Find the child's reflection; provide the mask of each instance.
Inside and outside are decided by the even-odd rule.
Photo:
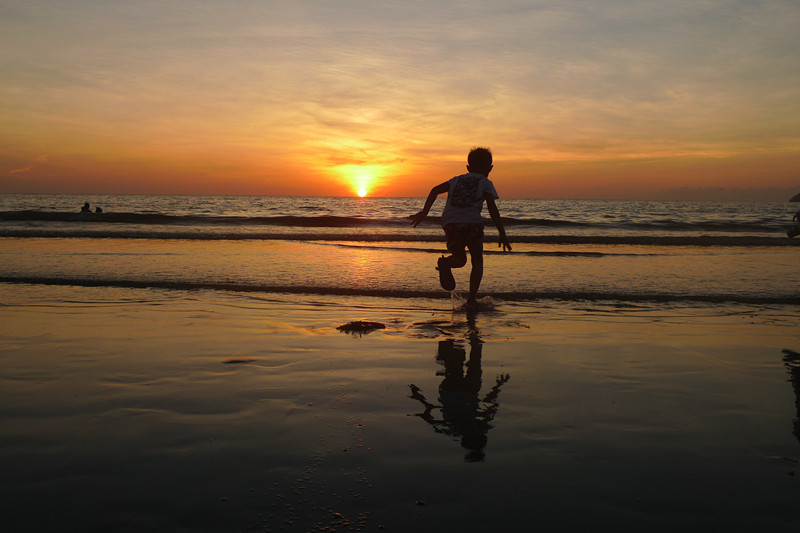
[[[412,393],[410,397],[419,401],[425,408],[424,412],[416,414],[431,425],[436,432],[445,434],[461,441],[461,445],[469,450],[464,460],[471,462],[483,460],[488,431],[493,427],[490,423],[493,419],[499,407],[497,399],[502,385],[510,379],[508,374],[498,376],[494,385],[487,395],[480,401],[482,342],[474,331],[469,337],[470,353],[468,362],[463,342],[450,339],[439,341],[437,359],[445,368],[436,374],[445,376],[439,387],[439,401],[442,405],[435,405],[427,401],[419,388],[413,384],[409,385]],[[433,410],[441,410],[441,419],[436,419]]]

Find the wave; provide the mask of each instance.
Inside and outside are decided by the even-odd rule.
[[[520,255],[538,257],[597,257],[595,258],[610,256],[627,256],[656,255],[654,254],[637,254],[590,252],[566,251],[527,251],[523,252],[517,251],[513,255]],[[444,250],[440,248],[431,248],[409,247],[387,246],[355,245],[336,243],[316,243],[322,246],[334,246],[340,248],[345,248],[362,250],[366,249],[424,253],[442,254]],[[484,250],[483,255],[508,255],[508,252],[492,250]]]
[[[15,222],[68,222],[101,224],[105,223],[147,225],[190,225],[273,226],[302,227],[345,227],[407,225],[410,223],[403,219],[375,219],[332,215],[304,216],[279,215],[273,216],[226,216],[204,215],[173,215],[158,213],[91,213],[28,211],[8,211],[0,212],[0,221]]]
[[[377,218],[350,216],[320,215],[229,216],[209,215],[174,215],[159,213],[132,213],[128,212],[90,213],[62,212],[25,210],[21,211],[0,211],[0,221],[13,222],[58,222],[103,224],[168,225],[261,226],[314,227],[346,228],[372,226],[409,226],[411,217],[387,217]],[[591,227],[592,223],[536,218],[523,218],[519,219],[503,217],[503,223],[507,226],[572,227]],[[441,216],[427,216],[424,225],[441,225]],[[488,218],[485,222],[491,223]]]
[[[721,232],[761,232],[784,231],[786,224],[776,224],[772,221],[754,222],[721,220],[723,221],[697,221],[691,222],[671,220],[664,220],[662,221],[638,222],[627,222],[619,225],[620,228],[644,231],[698,232],[696,231]]]
[[[168,240],[271,240],[316,241],[381,242],[445,242],[443,234],[386,232],[364,233],[334,233],[299,231],[295,232],[244,232],[222,231],[168,230],[159,231],[120,229],[87,230],[83,229],[0,229],[0,237],[25,238],[129,239]],[[790,239],[783,235],[772,236],[730,235],[694,235],[672,236],[650,235],[516,235],[510,234],[511,243],[578,245],[586,244],[603,245],[672,246],[729,247],[769,247],[800,246],[800,239]],[[492,233],[487,231],[486,242],[493,240]]]
[[[275,226],[305,228],[407,227],[410,223],[410,217],[400,216],[380,216],[298,215],[244,216],[201,214],[180,215],[160,213],[113,212],[103,213],[85,213],[31,210],[0,211],[0,222],[52,222],[86,224],[114,224],[180,226],[229,226],[233,227],[250,226]],[[734,233],[751,232],[759,233],[784,232],[788,226],[773,219],[751,220],[698,220],[692,221],[668,219],[657,220],[603,219],[578,220],[559,218],[521,217],[502,217],[503,224],[509,228],[586,229],[595,229],[607,231],[617,231],[621,230],[657,232],[730,232]],[[432,227],[441,225],[441,216],[428,216],[422,225]],[[489,219],[483,219],[488,226],[492,223]]]
[[[452,295],[443,291],[333,287],[315,286],[290,286],[219,282],[200,282],[151,280],[64,278],[0,276],[0,283],[93,287],[112,287],[141,289],[186,290],[209,290],[235,292],[248,292],[294,294],[315,294],[320,295],[401,298],[449,299]],[[509,291],[492,293],[493,298],[505,301],[531,301],[540,300],[681,303],[691,302],[720,304],[725,303],[763,305],[800,305],[800,296],[757,296],[737,294],[702,294],[646,293],[558,290],[560,291]]]

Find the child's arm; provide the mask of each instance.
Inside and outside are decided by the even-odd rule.
[[[486,202],[489,213],[494,224],[497,228],[499,233],[499,246],[502,246],[503,251],[511,251],[512,248],[506,236],[500,215],[494,199],[487,194],[485,197]]]
[[[412,222],[411,223],[414,228],[423,221],[439,194],[445,193],[449,191],[449,182],[445,182],[432,188],[422,210],[411,217]]]

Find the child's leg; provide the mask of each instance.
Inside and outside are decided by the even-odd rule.
[[[466,249],[470,241],[474,240],[474,236],[470,233],[470,229],[469,225],[463,224],[450,224],[444,228],[447,239],[447,248],[451,255],[446,257],[447,263],[451,268],[460,268],[466,265],[467,261]]]
[[[447,239],[447,248],[451,255],[442,257],[438,260],[437,265],[441,286],[446,290],[453,290],[455,286],[455,280],[450,269],[464,267],[467,262],[466,248],[470,247],[470,254],[475,242],[480,242],[481,247],[479,277],[477,284],[479,286],[482,273],[482,246],[483,226],[478,224],[448,224],[444,229]]]
[[[462,268],[466,263],[466,253],[463,244],[458,250],[458,245],[448,242],[448,247],[452,255],[448,256],[442,256],[437,263],[437,269],[439,272],[439,281],[443,289],[450,291],[455,289],[456,283],[451,270],[453,268]]]
[[[483,240],[478,240],[472,242],[467,245],[470,253],[471,261],[470,286],[468,302],[476,300],[477,294],[482,280],[483,270]]]
[[[466,265],[467,259],[466,251],[463,246],[459,251],[456,247],[448,247],[452,255],[445,258],[451,268],[461,268]]]

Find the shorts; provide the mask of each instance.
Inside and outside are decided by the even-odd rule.
[[[482,242],[484,235],[484,229],[483,224],[473,223],[450,223],[443,228],[447,239],[447,249],[452,253],[463,252],[464,248],[473,243],[478,242]]]

